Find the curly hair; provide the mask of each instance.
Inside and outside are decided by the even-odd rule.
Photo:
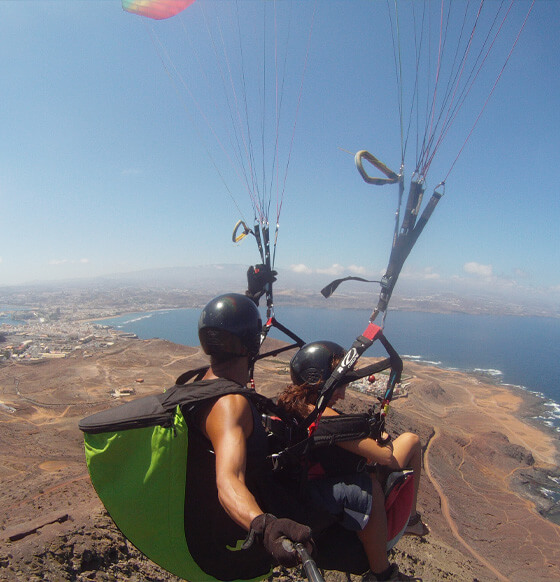
[[[289,413],[304,420],[310,412],[309,407],[315,406],[321,389],[323,388],[326,378],[316,383],[307,383],[299,384],[293,383],[287,386],[285,390],[279,395],[277,403]],[[334,370],[343,358],[334,356],[331,363],[331,370]]]
[[[299,385],[290,383],[278,398],[278,404],[288,412],[302,419],[306,418],[309,413],[309,406],[314,406],[318,398],[321,386],[320,384],[315,385],[305,384]]]

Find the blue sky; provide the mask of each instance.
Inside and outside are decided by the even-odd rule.
[[[203,10],[209,22],[217,14],[230,21],[233,1],[198,0],[179,17],[157,23],[121,11],[120,0],[0,1],[1,131],[0,150],[0,284],[83,277],[149,268],[222,263],[248,264],[259,262],[256,247],[250,238],[235,246],[230,235],[240,215],[252,223],[251,199],[226,158],[233,154],[224,131],[230,120],[220,97],[221,83],[211,42],[204,30]],[[368,0],[320,1],[313,19],[314,2],[298,2],[286,44],[288,26],[283,14],[278,16],[279,47],[289,46],[279,155],[281,184],[297,115],[282,210],[275,262],[279,272],[379,275],[388,263],[397,193],[396,186],[375,187],[363,182],[354,166],[353,153],[365,148],[398,171],[401,153],[394,60],[386,2]],[[560,152],[560,77],[559,2],[538,0],[479,123],[447,181],[445,195],[408,260],[400,284],[413,288],[430,283],[434,289],[501,291],[532,301],[542,296],[557,302],[560,295],[560,249],[557,157]],[[426,180],[426,198],[449,170],[500,69],[530,3],[517,1],[499,42],[489,56],[452,130],[437,152]],[[259,110],[260,53],[254,51],[265,27],[241,2],[248,110]],[[411,2],[401,3],[400,21],[403,47],[414,38],[408,26]],[[268,100],[265,137],[267,152],[274,150],[272,102]],[[403,50],[403,75],[409,91],[414,83],[414,64]],[[170,76],[172,66],[180,69],[184,85],[176,87]],[[414,169],[413,146],[409,144],[406,183]],[[235,51],[220,66],[237,67]],[[432,72],[437,61],[437,40],[432,41]],[[274,86],[272,71],[267,78],[268,89]],[[171,58],[166,70],[160,54]],[[430,2],[436,16],[440,3]],[[262,137],[252,128],[257,145]],[[291,3],[281,0],[280,11]]]

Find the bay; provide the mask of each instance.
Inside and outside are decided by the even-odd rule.
[[[19,311],[23,312],[28,310],[28,308],[19,306],[13,306],[2,304],[0,307],[0,325],[15,326],[20,325],[24,323],[23,319],[17,319],[17,312]]]
[[[394,311],[388,314],[384,330],[386,336],[404,359],[428,363],[450,369],[480,374],[502,383],[521,387],[545,398],[545,413],[538,419],[560,432],[560,319],[551,318],[405,312]],[[347,347],[362,333],[368,322],[370,311],[347,309],[335,309],[282,306],[276,309],[277,320],[306,341],[329,339]],[[200,309],[177,309],[127,315],[98,322],[136,335],[142,339],[159,338],[186,345],[198,345],[197,326]],[[365,355],[372,356],[385,355],[382,347],[374,345]],[[279,331],[273,330],[270,336],[288,341]]]

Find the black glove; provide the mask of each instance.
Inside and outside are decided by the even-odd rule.
[[[251,298],[258,306],[259,299],[265,292],[266,285],[274,283],[276,280],[277,271],[272,270],[263,264],[259,264],[248,268],[247,275],[248,288],[246,295]]]
[[[369,416],[369,437],[379,442],[382,434],[385,430],[385,418],[381,416],[382,415],[378,412]]]
[[[245,550],[253,544],[255,538],[262,543],[267,552],[280,564],[287,567],[292,567],[299,564],[299,556],[293,544],[302,542],[310,555],[313,551],[313,544],[310,528],[287,518],[277,518],[273,515],[263,513],[252,520],[249,534],[242,547]]]

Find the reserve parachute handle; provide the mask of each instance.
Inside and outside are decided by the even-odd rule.
[[[398,183],[401,177],[386,166],[386,165],[366,150],[360,150],[355,155],[355,163],[358,170],[365,182],[370,184],[379,185],[391,184]],[[363,166],[363,158],[384,174],[388,178],[371,177],[366,171]]]
[[[244,239],[248,234],[253,234],[253,232],[246,224],[243,220],[239,220],[236,224],[233,231],[232,238],[233,243],[237,243]],[[239,229],[242,225],[244,231],[240,234],[238,234]]]

